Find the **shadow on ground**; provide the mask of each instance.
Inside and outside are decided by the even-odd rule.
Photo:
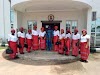
[[[5,59],[10,61],[13,62],[21,64],[30,65],[42,66],[43,65],[54,65],[67,64],[77,62],[79,59],[79,57],[78,57],[68,56],[70,57],[63,55],[59,55],[58,53],[43,51],[39,51],[28,53],[26,51],[24,55],[20,55],[19,53],[19,57],[21,58],[15,60],[11,60],[9,59],[9,55],[6,54],[5,51],[2,53],[2,55]]]
[[[85,73],[86,71],[82,64],[78,61],[77,62],[74,62],[69,64],[63,64],[64,65],[54,66],[51,68],[51,72],[56,73],[57,75],[74,75],[75,74],[75,75],[80,75],[78,73],[82,73],[82,72]],[[83,75],[83,74],[80,74]],[[76,72],[77,72],[77,73]],[[76,74],[75,73],[76,73]]]

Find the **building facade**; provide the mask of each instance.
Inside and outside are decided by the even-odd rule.
[[[45,28],[49,26],[54,27],[52,26],[57,25],[59,26],[59,30],[62,29],[64,29],[66,32],[66,29],[70,29],[73,33],[74,28],[76,28],[78,29],[80,34],[82,29],[87,29],[88,34],[91,36],[91,45],[94,46],[99,46],[100,44],[100,18],[99,20],[100,14],[100,1],[98,0],[11,0],[11,4],[9,1],[10,0],[0,0],[0,10],[1,8],[0,16],[1,14],[0,20],[1,26],[1,30],[0,39],[1,37],[3,41],[6,41],[7,37],[7,36],[10,32],[10,29],[13,28],[17,30],[18,28],[23,27],[27,30],[26,31],[29,29],[32,29],[34,25],[37,25],[38,29],[39,30],[43,25]]]

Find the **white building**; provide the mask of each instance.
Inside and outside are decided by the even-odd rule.
[[[99,20],[100,14],[100,1],[98,0],[11,0],[11,6],[12,10],[11,12],[14,14],[10,14],[10,3],[9,0],[0,0],[0,17],[1,29],[0,38],[4,38],[3,39],[5,42],[7,38],[7,36],[10,32],[11,27],[17,30],[19,27],[23,27],[27,30],[29,28],[31,28],[32,29],[34,24],[37,24],[38,29],[39,29],[43,26],[47,27],[49,25],[53,27],[54,25],[58,25],[61,30],[63,28],[65,31],[68,27],[73,33],[73,31],[75,27],[78,28],[80,34],[82,29],[87,29],[89,35],[93,36],[94,38],[94,45],[96,46],[100,45],[100,26],[100,18]],[[48,20],[48,16],[51,14],[53,15],[52,17],[53,21]],[[96,20],[92,21],[93,14],[94,12],[94,20],[95,18],[95,12],[96,14]],[[11,17],[11,23],[10,20],[10,15]]]

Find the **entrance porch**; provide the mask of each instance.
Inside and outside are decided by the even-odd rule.
[[[51,14],[55,15],[54,16],[54,21],[58,21],[61,20],[62,22],[61,21],[60,26],[58,23],[59,28],[60,29],[58,30],[63,29],[66,31],[67,28],[68,30],[68,27],[71,31],[72,33],[75,27],[76,28],[80,31],[79,32],[80,34],[82,29],[87,29],[88,31],[89,36],[91,33],[91,25],[90,27],[91,19],[91,6],[88,4],[83,2],[71,0],[61,1],[59,0],[58,2],[56,1],[37,1],[33,0],[31,1],[27,1],[19,3],[16,4],[11,7],[14,9],[15,16],[15,20],[13,28],[16,28],[17,29],[22,26],[22,28],[23,26],[26,30],[30,28],[33,29],[34,24],[37,24],[38,30],[40,30],[40,28],[45,24],[40,21],[48,21],[48,16]]]

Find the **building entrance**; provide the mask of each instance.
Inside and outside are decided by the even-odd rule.
[[[42,27],[44,27],[46,31],[47,29],[48,31],[48,27],[49,27],[52,29],[50,30],[54,30],[54,26],[58,26],[58,30],[60,30],[60,22],[62,21],[41,21],[42,23]]]

